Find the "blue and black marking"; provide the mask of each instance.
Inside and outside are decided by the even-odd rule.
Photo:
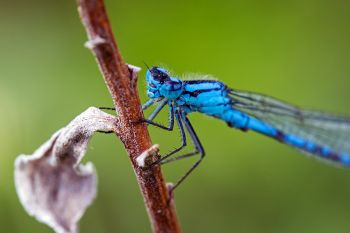
[[[146,109],[155,102],[162,101],[158,107],[145,122],[170,131],[173,130],[175,119],[180,129],[182,140],[182,145],[155,163],[162,164],[199,154],[200,158],[176,184],[175,188],[197,167],[204,157],[205,151],[187,116],[192,112],[199,112],[225,121],[230,126],[245,131],[251,130],[273,138],[280,142],[291,146],[305,152],[350,167],[350,122],[349,118],[316,111],[304,110],[270,97],[258,94],[231,89],[221,82],[213,80],[181,80],[171,76],[165,69],[158,67],[153,67],[148,69],[146,76],[148,87],[147,93],[150,99],[142,108]],[[170,120],[169,126],[164,126],[152,121],[165,106],[169,106]],[[195,148],[194,152],[175,157],[171,157],[183,149],[187,144],[185,130],[186,129],[194,144]]]

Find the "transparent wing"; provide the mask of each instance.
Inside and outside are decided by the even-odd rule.
[[[323,146],[328,146],[336,151],[350,154],[350,118],[333,114],[317,111],[302,109],[271,97],[259,94],[229,89],[229,95],[233,102],[233,107],[238,110],[263,121],[275,127],[285,133],[295,135]]]

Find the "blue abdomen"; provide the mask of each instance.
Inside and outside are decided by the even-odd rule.
[[[273,138],[281,142],[299,149],[304,152],[316,155],[321,158],[336,162],[342,164],[346,166],[350,166],[350,155],[346,153],[339,152],[334,150],[330,147],[326,145],[320,145],[315,143],[310,140],[296,135],[283,132],[274,127],[267,123],[265,123],[253,117],[249,117],[249,121],[247,125],[248,129],[255,131]]]

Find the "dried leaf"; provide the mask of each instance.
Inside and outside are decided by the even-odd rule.
[[[67,126],[61,129],[57,132],[31,155],[20,155],[15,162],[15,185],[20,201],[28,213],[33,216],[39,221],[48,225],[59,233],[72,233],[77,232],[77,225],[85,210],[92,202],[96,195],[96,189],[97,179],[95,170],[92,163],[88,163],[84,165],[79,163],[86,151],[89,140],[93,133],[97,131],[116,131],[115,117],[93,107],[91,107],[78,116]]]

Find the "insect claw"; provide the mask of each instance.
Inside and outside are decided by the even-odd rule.
[[[142,119],[136,120],[132,120],[131,123],[134,124],[139,124],[146,123],[146,121],[143,117]]]

